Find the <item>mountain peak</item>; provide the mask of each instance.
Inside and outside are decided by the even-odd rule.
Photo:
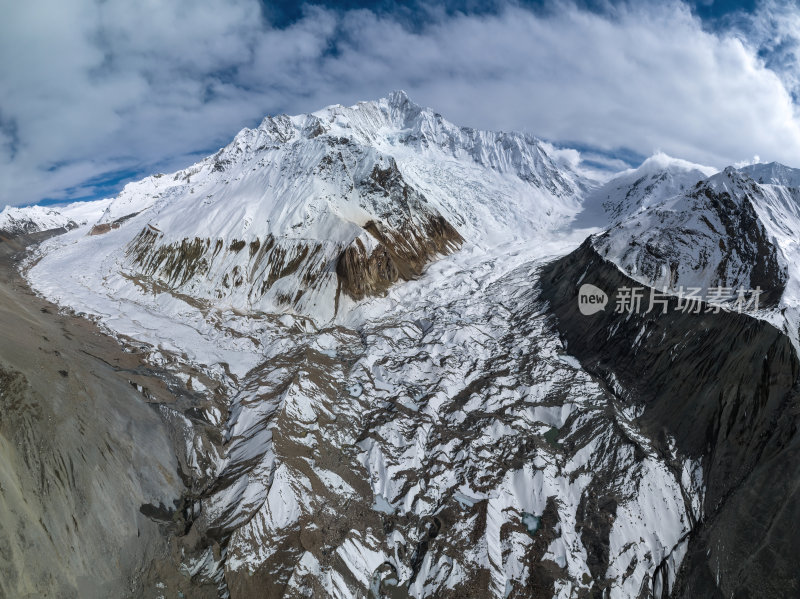
[[[711,176],[704,182],[704,186],[716,192],[726,192],[737,198],[743,198],[758,190],[755,185],[756,181],[752,175],[746,171],[738,169],[732,166],[729,166],[721,171]]]
[[[800,169],[792,168],[777,162],[772,162],[768,163],[757,163],[739,168],[738,171],[746,174],[761,184],[783,185],[789,187],[800,187]]]
[[[699,182],[716,173],[716,169],[672,157],[662,152],[657,152],[643,162],[639,167],[621,172],[603,185],[590,192],[584,201],[584,212],[578,222],[584,226],[618,222],[639,211],[687,191]]]
[[[409,96],[405,90],[395,90],[390,93],[386,99],[391,106],[399,107],[404,106],[410,104],[415,107],[420,108],[417,104],[412,101]]]
[[[550,148],[529,135],[465,129],[412,102],[404,91],[394,91],[384,98],[348,106],[334,105],[310,114],[268,116],[256,129],[243,129],[230,144],[205,159],[172,175],[154,176],[129,185],[110,203],[99,224],[102,240],[83,240],[88,245],[119,237],[119,263],[131,273],[208,302],[235,306],[238,310],[293,311],[326,322],[347,310],[345,303],[384,293],[393,283],[417,278],[428,264],[457,250],[464,242],[491,247],[500,240],[532,238],[567,221],[578,210],[578,197],[586,183],[570,164],[557,163]]]
[[[702,165],[685,160],[673,157],[663,152],[656,152],[645,160],[639,167],[624,172],[627,173],[642,175],[650,175],[664,171],[698,171],[707,177],[715,174],[719,170],[712,167]]]

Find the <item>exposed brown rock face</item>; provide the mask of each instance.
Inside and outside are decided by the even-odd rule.
[[[171,286],[179,287],[198,274],[202,275],[208,272],[208,262],[204,256],[210,246],[210,240],[197,238],[190,240],[185,238],[180,243],[157,245],[160,235],[148,227],[142,230],[129,246],[129,253],[133,258],[135,264],[141,267],[143,274],[149,276],[156,275],[165,283]]]
[[[425,267],[438,256],[448,255],[460,248],[464,240],[457,230],[442,216],[424,204],[424,198],[384,171],[374,171],[375,181],[393,180],[395,186],[381,192],[391,196],[393,211],[381,222],[371,220],[362,227],[377,243],[370,248],[358,237],[348,246],[309,240],[278,238],[272,235],[250,241],[195,238],[165,243],[161,232],[151,227],[144,228],[128,246],[129,263],[136,275],[154,279],[175,291],[200,280],[213,282],[216,298],[222,298],[244,286],[251,301],[258,301],[281,279],[294,276],[298,279],[274,297],[280,305],[294,308],[308,290],[318,288],[334,273],[338,280],[335,302],[337,312],[340,294],[344,293],[355,300],[381,295],[395,282],[411,280],[421,275]]]
[[[124,222],[138,215],[139,212],[124,216],[109,223],[101,223],[93,226],[89,233],[90,236],[101,235],[109,232],[114,229],[119,229]]]
[[[356,239],[354,243],[347,247],[342,253],[337,262],[336,269],[340,289],[356,300],[382,293],[400,278],[400,274],[391,256],[385,247],[380,246],[369,252],[360,239]]]
[[[461,236],[441,215],[432,216],[417,229],[410,226],[396,232],[388,230],[377,223],[371,222],[365,225],[366,230],[381,242],[397,266],[402,278],[410,279],[420,275],[425,265],[438,255],[447,255],[460,248],[464,240]]]
[[[270,234],[248,240],[240,239],[186,238],[168,243],[161,232],[151,226],[146,227],[128,246],[129,266],[132,276],[149,278],[169,289],[196,296],[199,291],[207,301],[245,294],[247,303],[258,303],[268,295],[271,304],[302,312],[305,304],[321,305],[318,293],[329,294],[322,302],[329,301],[327,315],[337,313],[342,292],[354,300],[381,295],[395,282],[411,280],[421,275],[426,265],[438,257],[455,252],[465,242],[458,231],[415,189],[406,183],[394,160],[380,160],[354,187],[358,194],[358,210],[372,217],[360,228],[373,239],[368,243],[364,234],[348,243]],[[337,161],[346,169],[341,151],[324,156],[317,167],[321,177],[326,178]],[[342,219],[342,226],[352,232],[354,223]]]
[[[107,233],[112,229],[112,223],[104,223],[98,224],[93,226],[89,233],[90,236],[101,235]],[[113,227],[118,229],[118,224],[117,227]]]
[[[340,291],[357,300],[368,296],[381,295],[393,284],[399,280],[412,280],[421,274],[425,266],[438,256],[447,255],[459,249],[464,240],[455,228],[440,214],[431,208],[424,197],[405,182],[395,162],[391,160],[386,168],[376,165],[368,177],[358,184],[365,198],[382,198],[380,204],[374,202],[368,207],[380,216],[380,220],[370,220],[363,227],[379,244],[370,252],[358,238],[342,252],[337,261],[336,268]]]
[[[358,238],[343,251],[337,262],[336,269],[340,291],[357,300],[384,293],[390,286],[399,280],[411,280],[419,276],[426,265],[439,255],[447,255],[458,249],[464,241],[460,234],[440,215],[432,216],[419,230],[409,226],[399,231],[392,231],[373,221],[368,222],[363,228],[380,243],[370,252]]]

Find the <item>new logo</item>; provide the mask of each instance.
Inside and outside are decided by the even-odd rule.
[[[578,306],[581,314],[588,316],[604,310],[608,302],[608,296],[602,289],[590,284],[584,284],[579,288],[578,301]]]

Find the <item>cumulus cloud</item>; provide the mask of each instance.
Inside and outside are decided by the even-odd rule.
[[[727,28],[738,36],[754,52],[763,59],[765,66],[775,72],[781,79],[796,101],[800,96],[800,11],[795,0],[762,0],[753,12],[736,12],[725,19]]]
[[[792,12],[790,5],[771,3],[724,29],[709,32],[684,4],[621,5],[599,14],[568,4],[553,4],[548,11],[535,12],[510,4],[492,14],[431,14],[430,21],[411,29],[388,13],[307,6],[301,18],[285,28],[271,27],[256,0],[160,1],[92,0],[42,1],[7,5],[0,33],[0,205],[93,195],[104,178],[180,168],[228,141],[243,126],[256,124],[266,113],[313,111],[325,105],[377,98],[396,88],[405,88],[416,101],[433,107],[455,123],[485,128],[527,131],[561,145],[574,143],[600,151],[622,148],[646,156],[657,149],[693,161],[721,167],[755,155],[800,167],[800,123],[792,95],[794,83],[789,47],[790,31],[781,29],[785,44],[769,48],[771,17]],[[563,160],[576,161],[576,153],[563,153]]]

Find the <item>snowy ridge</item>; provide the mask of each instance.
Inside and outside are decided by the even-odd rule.
[[[9,234],[26,234],[62,228],[69,229],[95,222],[108,204],[110,204],[110,200],[101,200],[96,202],[79,202],[63,206],[45,207],[41,206],[15,207],[7,206],[0,214],[0,231]]]
[[[588,192],[583,202],[583,213],[579,218],[600,222],[617,223],[629,216],[689,190],[698,182],[716,173],[716,169],[674,158],[662,153],[657,153],[647,159],[637,168],[621,172],[604,184]]]
[[[758,163],[742,167],[737,170],[746,174],[760,184],[777,185],[789,188],[796,188],[800,187],[800,169],[791,168],[776,162],[770,163]]]
[[[667,199],[627,218],[596,239],[596,246],[602,255],[622,267],[625,272],[651,286],[676,290],[682,285],[708,289],[715,286],[753,288],[758,285],[780,288],[785,280],[785,264],[781,264],[755,211],[750,199],[761,192],[753,181],[730,168],[694,186],[691,191]]]
[[[738,169],[731,167],[696,184],[691,190],[662,200],[621,220],[595,239],[595,245],[603,256],[615,263],[627,274],[647,285],[673,292],[692,287],[701,289],[703,294],[711,288],[731,288],[735,294],[738,289],[762,289],[759,317],[766,319],[788,334],[800,349],[800,278],[797,233],[800,228],[800,170],[773,163],[752,165]]]
[[[172,241],[188,237],[214,237],[249,241],[269,234],[308,239],[350,242],[356,229],[375,216],[360,206],[352,188],[375,168],[397,168],[408,185],[418,189],[436,210],[451,218],[461,234],[473,241],[481,241],[501,223],[505,241],[509,235],[523,236],[557,223],[579,208],[578,198],[590,182],[548,152],[548,145],[526,134],[479,131],[455,126],[437,114],[410,101],[404,92],[395,92],[387,98],[350,107],[333,106],[310,115],[267,117],[256,129],[243,129],[229,145],[197,164],[170,175],[156,175],[127,185],[106,211],[101,222],[111,221],[149,209],[149,222]],[[454,197],[438,186],[449,184],[460,192]],[[515,220],[507,219],[510,209],[517,213]]]

